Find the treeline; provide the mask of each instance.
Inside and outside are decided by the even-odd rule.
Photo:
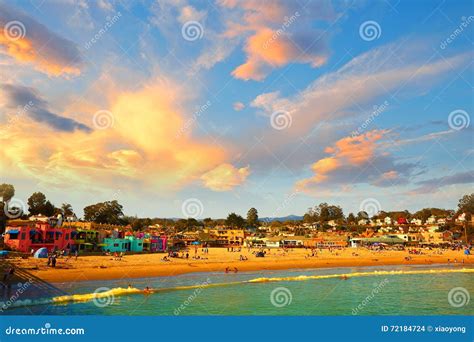
[[[259,220],[257,208],[249,208],[246,218],[231,212],[226,219],[218,219],[206,218],[199,220],[192,218],[174,220],[162,218],[142,218],[124,215],[123,207],[116,199],[86,206],[83,210],[83,216],[84,220],[98,223],[131,226],[133,230],[138,230],[151,225],[159,225],[166,228],[173,228],[177,231],[186,231],[200,229],[204,227],[226,226],[232,228],[241,228],[254,229],[262,224]],[[328,222],[334,220],[338,225],[351,224],[356,224],[362,219],[369,219],[369,214],[363,210],[355,214],[350,212],[346,217],[341,206],[320,203],[319,205],[309,208],[304,216],[303,221],[273,222],[264,224],[283,228],[287,225],[298,225],[302,223],[318,223],[326,227]],[[370,218],[383,220],[388,217],[395,221],[402,217],[408,220],[415,218],[425,222],[430,216],[441,217],[452,217],[461,213],[465,213],[468,221],[474,213],[474,193],[463,196],[460,200],[456,210],[449,210],[437,208],[425,208],[413,213],[406,211],[381,211]],[[77,219],[70,203],[62,203],[61,207],[57,207],[41,192],[34,192],[27,201],[29,215],[43,215],[48,217],[62,214],[65,219]],[[16,213],[15,218],[28,218],[24,208],[17,208],[18,204],[9,204],[15,194],[15,187],[10,184],[0,184],[0,229],[3,233],[8,218],[12,218],[11,212]]]

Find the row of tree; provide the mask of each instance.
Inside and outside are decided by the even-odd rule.
[[[193,218],[175,220],[159,218],[141,218],[124,215],[123,206],[116,200],[112,200],[89,205],[84,208],[84,220],[99,223],[119,225],[131,225],[134,230],[138,230],[149,225],[158,224],[165,227],[174,227],[180,231],[191,230],[202,227],[214,227],[218,225],[225,225],[232,228],[257,228],[260,224],[257,209],[253,208],[249,209],[246,219],[235,213],[230,213],[226,219],[216,219],[206,218],[202,220],[197,220]],[[379,212],[371,218],[376,219],[384,219],[388,217],[395,221],[402,217],[408,220],[415,218],[425,221],[431,216],[446,217],[465,212],[470,220],[470,215],[474,214],[474,193],[462,197],[459,201],[457,211],[434,208],[424,208],[412,214],[407,211]],[[368,212],[360,211],[355,215],[350,212],[346,218],[341,207],[326,203],[322,203],[309,209],[302,219],[306,223],[318,223],[325,224],[332,220],[342,224],[356,224],[359,220],[369,218]],[[74,212],[71,204],[63,203],[59,208],[49,201],[43,193],[35,192],[27,200],[29,215],[36,215],[53,216],[61,213],[64,217],[74,216]],[[5,205],[14,197],[15,191],[14,186],[10,184],[0,184],[0,228],[3,233],[6,222],[7,216],[4,212]],[[283,226],[282,222],[273,222],[272,225]]]
[[[345,218],[342,208],[339,206],[322,203],[312,208],[309,208],[302,220],[306,223],[319,223],[323,224],[333,220],[339,223],[345,223],[354,224],[363,219],[378,219],[383,220],[388,217],[395,221],[401,218],[404,218],[408,220],[415,219],[419,219],[425,222],[430,216],[441,217],[452,217],[461,213],[466,213],[469,220],[474,211],[474,194],[470,194],[462,197],[459,201],[457,211],[437,208],[424,208],[412,214],[408,210],[402,211],[390,211],[392,212],[381,211],[371,217],[366,211],[360,211],[356,214],[350,213]]]

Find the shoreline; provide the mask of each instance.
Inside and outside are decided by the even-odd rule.
[[[410,255],[405,251],[389,251],[377,252],[365,250],[359,250],[355,251],[348,249],[342,251],[332,252],[324,251],[316,257],[308,257],[306,250],[294,250],[289,253],[281,253],[274,251],[264,258],[256,258],[245,250],[240,253],[227,253],[222,250],[210,250],[209,259],[173,259],[169,262],[164,262],[160,259],[166,254],[146,254],[125,256],[122,260],[114,260],[109,256],[81,256],[77,260],[58,259],[58,268],[46,267],[46,259],[13,260],[14,264],[47,282],[58,283],[122,279],[126,282],[130,279],[155,277],[207,272],[224,272],[227,266],[232,270],[236,267],[239,272],[278,270],[376,266],[404,266],[442,264],[452,267],[458,267],[474,265],[474,258],[464,257],[460,251],[445,251],[442,255],[434,254]],[[238,260],[240,254],[248,256],[249,260],[245,261]],[[447,264],[448,259],[452,260],[457,259],[457,263]],[[359,256],[354,256],[350,253],[357,252]],[[409,255],[411,260],[404,260]]]

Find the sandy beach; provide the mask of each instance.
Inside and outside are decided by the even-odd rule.
[[[457,262],[451,264],[458,266],[474,264],[474,258],[465,256],[462,251],[451,251],[423,250],[424,254],[418,255],[410,254],[406,251],[374,251],[348,248],[331,252],[327,250],[318,251],[316,256],[311,256],[311,250],[295,249],[285,252],[281,250],[271,249],[264,258],[258,258],[247,249],[242,248],[241,252],[228,252],[226,248],[210,248],[208,254],[203,254],[200,248],[196,254],[201,259],[194,259],[195,249],[189,250],[189,259],[181,258],[172,258],[168,261],[161,261],[166,254],[148,254],[126,255],[119,261],[110,256],[81,256],[76,260],[72,258],[60,258],[55,268],[47,267],[47,259],[11,259],[16,265],[49,282],[71,282],[93,280],[120,279],[128,279],[145,277],[168,276],[196,272],[224,272],[228,266],[232,271],[236,268],[239,272],[246,271],[333,267],[381,266],[390,265],[447,264],[449,259]],[[240,261],[240,255],[247,257],[245,261]],[[407,256],[412,258],[406,261]]]

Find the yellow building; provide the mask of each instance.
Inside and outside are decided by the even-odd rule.
[[[214,241],[218,245],[223,245],[221,246],[230,245],[242,245],[245,238],[245,234],[244,230],[240,229],[216,228],[204,228],[204,233],[208,235],[209,241]]]

